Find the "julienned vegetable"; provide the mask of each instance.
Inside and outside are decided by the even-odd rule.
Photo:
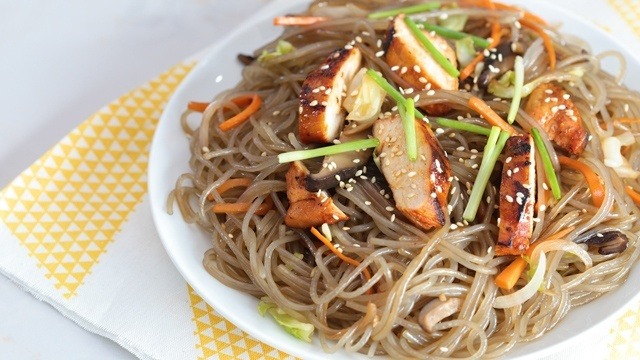
[[[426,36],[414,21],[410,17],[406,17],[405,22],[408,27],[416,38],[424,47],[431,55],[436,62],[451,76],[457,77],[461,74],[458,70],[442,53]]]
[[[264,50],[257,60],[260,62],[268,61],[268,60],[293,52],[296,48],[289,42],[284,40],[280,40],[277,44],[275,50],[271,52]]]
[[[472,40],[475,45],[480,47],[485,48],[489,47],[490,42],[484,38],[472,35],[459,31],[452,30],[442,26],[440,26],[426,22],[422,22],[421,25],[427,30],[432,31],[439,35],[444,37],[453,39],[458,40],[468,37]]]
[[[521,289],[513,293],[496,297],[493,304],[493,308],[507,308],[515,306],[524,302],[532,297],[540,288],[543,282],[546,269],[546,257],[544,253],[541,253],[537,264],[535,264],[535,271],[529,282]]]
[[[514,95],[510,107],[507,118],[508,123],[511,124],[513,123],[516,117],[518,111],[522,96],[522,92],[524,84],[524,65],[522,56],[517,56],[515,60],[514,69],[515,76],[514,91]]]
[[[561,198],[561,191],[558,179],[554,169],[554,167],[547,149],[539,132],[536,128],[531,128],[531,134],[534,140],[536,147],[540,153],[547,178],[549,182],[549,186],[555,199],[558,200]]]
[[[395,16],[402,13],[407,15],[431,11],[440,8],[441,4],[440,2],[431,2],[427,3],[410,6],[404,7],[381,11],[370,13],[368,16],[369,19],[383,19]]]
[[[478,174],[472,188],[471,194],[463,215],[463,218],[467,221],[471,222],[475,219],[479,206],[482,201],[484,192],[496,162],[506,142],[510,136],[510,134],[501,130],[497,127],[494,126],[491,130],[487,143],[484,149],[484,153]]]
[[[593,204],[600,207],[604,201],[605,193],[605,189],[598,175],[586,164],[577,160],[569,158],[565,156],[559,156],[558,158],[561,166],[565,166],[581,172],[584,175],[591,193]]]
[[[398,104],[398,110],[402,120],[405,135],[406,143],[407,155],[411,161],[416,161],[418,156],[418,151],[416,135],[415,112],[415,108],[413,99],[407,99],[406,103],[406,107],[402,104]]]
[[[467,123],[462,121],[448,119],[439,117],[440,118],[436,118],[436,123],[442,126],[459,130],[466,131],[474,133],[481,135],[489,136],[491,132],[491,129],[479,125]]]
[[[355,267],[360,266],[361,262],[345,255],[344,255],[342,251],[337,249],[330,240],[321,233],[314,227],[311,227],[310,232],[319,240],[332,252],[341,260]],[[368,269],[364,267],[363,272],[364,277],[367,281],[371,279],[370,273]],[[372,294],[374,289],[370,288],[367,290],[367,294]]]
[[[312,324],[303,322],[296,319],[277,306],[269,297],[263,297],[258,305],[258,311],[262,317],[268,312],[280,326],[282,326],[286,332],[301,340],[308,342],[311,342],[311,336],[315,330],[315,328]]]
[[[551,235],[544,239],[540,239],[531,245],[524,255],[517,258],[496,276],[494,282],[497,286],[508,291],[513,288],[522,274],[522,273],[528,264],[524,257],[531,257],[533,250],[543,242],[555,240],[562,238],[574,230],[576,226],[571,226]]]
[[[335,145],[305,150],[298,150],[279,154],[278,159],[279,163],[284,163],[331,155],[346,152],[355,151],[377,147],[380,143],[378,139],[370,138],[369,139],[357,140]]]
[[[372,69],[367,69],[367,75],[377,83],[381,88],[385,90],[388,95],[398,103],[401,103],[406,106],[406,98],[396,89],[378,72]],[[415,113],[418,118],[422,119],[426,117],[420,112],[416,109]]]
[[[488,122],[492,125],[496,126],[512,135],[517,133],[513,127],[506,122],[487,104],[481,98],[475,97],[470,98],[468,102],[469,106],[477,112]]]

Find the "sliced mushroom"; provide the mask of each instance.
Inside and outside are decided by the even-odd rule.
[[[323,159],[323,168],[317,173],[307,176],[306,187],[307,191],[315,192],[319,190],[324,190],[336,187],[342,182],[347,183],[348,180],[356,176],[359,170],[366,164],[372,153],[373,149],[364,149],[364,150],[348,152],[327,156]],[[370,131],[347,135],[343,132],[340,137],[340,142],[344,142],[362,139],[366,139],[370,133]]]
[[[302,162],[297,161],[292,163],[286,175],[287,195],[290,204],[285,217],[285,224],[291,227],[308,229],[309,227],[322,225],[323,223],[334,224],[340,221],[345,221],[350,218],[340,210],[326,192],[313,193],[306,190],[305,186],[309,172]]]
[[[607,255],[611,254],[620,253],[627,249],[628,243],[628,239],[626,235],[619,231],[608,231],[606,232],[593,234],[593,235],[585,240],[584,243],[590,246],[598,248],[598,253],[602,255]]]
[[[449,298],[443,301],[439,298],[436,298],[425,305],[421,311],[420,310],[418,321],[421,327],[426,331],[430,333],[434,332],[434,326],[444,319],[460,311],[462,306],[462,300],[459,298]]]
[[[343,95],[347,88],[347,84],[351,81],[360,68],[362,58],[361,51],[355,47],[347,47],[333,53],[323,62],[319,68],[309,73],[304,82],[300,93],[299,122],[299,138],[304,143],[329,143],[338,137],[343,127],[346,113],[342,110]]]
[[[500,44],[498,46],[494,51],[489,51],[488,55],[484,57],[484,66],[478,78],[477,84],[479,88],[483,89],[487,87],[491,81],[499,77],[508,71],[514,69],[515,59],[517,55],[523,55],[523,50],[521,44],[508,41]]]

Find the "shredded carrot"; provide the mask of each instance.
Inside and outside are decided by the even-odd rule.
[[[617,118],[619,119],[615,119],[614,122],[625,123],[640,123],[640,118]]]
[[[582,173],[585,177],[587,181],[588,186],[590,190],[593,202],[597,207],[601,206],[604,199],[605,194],[605,190],[603,185],[598,175],[586,164],[577,160],[575,160],[565,156],[559,156],[558,158],[561,165],[569,167]]]
[[[536,33],[543,39],[543,43],[548,55],[549,59],[549,66],[551,70],[554,70],[556,65],[556,55],[554,46],[552,41],[548,34],[537,24],[533,21],[524,18],[519,20],[522,25],[532,30]]]
[[[203,113],[207,107],[210,103],[202,102],[190,101],[188,104],[187,108],[192,111]]]
[[[249,209],[253,203],[245,202],[241,202],[239,203],[220,203],[216,204],[212,207],[212,211],[217,214],[237,214],[246,213]],[[273,202],[269,196],[263,204],[259,205],[255,212],[256,215],[264,215],[273,208]]]
[[[506,290],[512,289],[528,264],[526,260],[522,257],[518,257],[510,264],[498,274],[494,280],[494,283],[499,287]],[[535,248],[542,242],[560,239],[568,234],[575,229],[575,226],[571,226],[551,235],[544,239],[537,241],[529,247],[523,256],[531,256]]]
[[[210,104],[210,102],[206,102],[190,101],[188,104],[187,108],[192,111],[203,113]],[[246,95],[244,96],[240,96],[231,100],[231,102],[240,107],[246,107],[251,103],[252,99],[252,95]],[[223,109],[227,109],[229,107],[224,105]]]
[[[216,188],[218,194],[222,194],[229,190],[233,188],[240,187],[247,187],[252,184],[253,180],[249,178],[236,178],[234,179],[230,179],[224,182]],[[210,193],[207,197],[208,201],[213,201],[213,197]]]
[[[528,264],[522,257],[518,257],[512,262],[495,277],[494,281],[495,285],[502,289],[510,290],[514,287],[523,272]]]
[[[280,17],[275,17],[273,21],[273,25],[278,26],[303,26],[315,24],[315,23],[327,21],[328,19],[327,17],[311,16],[278,16]]]
[[[250,99],[249,103],[241,112],[221,123],[218,127],[223,131],[228,131],[240,125],[248,120],[252,114],[253,114],[259,109],[262,104],[262,98],[256,93],[248,95],[241,96],[232,100],[236,105],[241,106],[249,100],[246,99]]]
[[[631,186],[627,186],[625,190],[626,190],[626,192],[637,205],[640,205],[640,193],[636,192]]]
[[[514,135],[517,133],[515,129],[505,121],[492,109],[483,100],[475,96],[470,98],[468,102],[469,106],[477,112],[486,120],[492,125],[497,126],[512,135]]]
[[[514,11],[523,13],[523,18],[540,24],[541,25],[547,25],[546,21],[538,16],[523,9],[515,6],[493,1],[493,5],[495,6],[495,9],[502,10]],[[470,6],[487,7],[485,0],[465,0],[461,2],[463,6]]]
[[[335,254],[339,258],[343,261],[355,267],[359,266],[362,263],[345,255],[337,249],[334,246],[327,238],[314,227],[311,227],[310,232],[315,236]],[[363,274],[367,281],[371,279],[371,275],[367,267],[363,270]],[[373,288],[370,288],[367,292],[367,294],[373,294]]]
[[[474,72],[476,67],[484,58],[484,53],[479,53],[460,73],[460,80],[464,80],[468,77]],[[497,21],[492,24],[491,42],[488,48],[495,48],[499,44],[501,37],[502,31],[502,27]],[[490,9],[494,9],[496,8],[494,4],[491,0],[483,0],[482,6]]]

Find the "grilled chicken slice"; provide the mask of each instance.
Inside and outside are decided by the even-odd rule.
[[[458,78],[450,75],[439,65],[431,55],[415,37],[405,23],[405,14],[400,14],[392,20],[387,30],[384,46],[386,53],[385,61],[393,68],[397,67],[397,73],[417,91],[428,89],[458,90]],[[455,52],[445,39],[426,31],[423,32],[427,37],[456,68],[457,61]],[[431,115],[443,114],[448,111],[449,107],[443,104],[436,104],[425,107],[425,111]]]
[[[361,67],[362,56],[359,49],[349,46],[332,53],[322,64],[319,68],[309,73],[302,86],[300,95],[299,120],[299,138],[304,143],[328,143],[337,138],[344,125],[345,114],[342,108],[343,94],[346,90],[349,83]]]
[[[333,202],[326,192],[313,193],[306,190],[306,182],[309,172],[302,162],[297,161],[292,163],[286,175],[287,195],[290,204],[285,217],[285,225],[296,228],[309,228],[313,226],[318,226],[324,223],[332,224],[350,219]]]
[[[451,171],[448,159],[432,131],[423,121],[416,122],[416,129],[418,148],[418,158],[414,163],[409,159],[406,152],[406,142],[402,122],[400,116],[396,115],[378,120],[374,125],[374,136],[382,142],[376,150],[379,158],[380,168],[392,191],[397,209],[415,224],[425,229],[437,228],[444,225],[447,214],[447,198],[451,184],[449,179]]]
[[[559,86],[552,83],[547,83],[539,86],[531,93],[524,110],[532,117],[541,124],[551,140],[555,143],[555,145],[570,155],[579,156],[585,148],[588,140],[588,134],[579,112],[572,101],[571,101],[567,92]]]
[[[528,135],[516,135],[509,138],[505,147],[507,156],[503,166],[500,191],[499,210],[500,218],[498,240],[496,251],[496,255],[518,255],[524,253],[528,248],[533,229],[533,218],[535,194],[535,159],[533,138]]]

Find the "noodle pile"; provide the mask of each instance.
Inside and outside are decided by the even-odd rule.
[[[486,136],[444,128],[435,134],[449,157],[453,178],[449,201],[450,218],[442,228],[428,232],[415,226],[398,212],[380,174],[370,162],[350,189],[336,188],[331,200],[351,219],[329,226],[333,244],[361,263],[356,267],[343,262],[308,232],[283,225],[287,206],[285,174],[290,164],[279,164],[277,154],[305,148],[297,138],[299,95],[303,81],[329,54],[351,42],[363,52],[363,67],[373,68],[398,87],[409,87],[378,55],[389,20],[371,20],[358,14],[300,27],[287,27],[279,38],[255,51],[272,50],[281,39],[294,44],[295,51],[246,66],[236,87],[217,95],[202,115],[187,110],[181,123],[190,140],[192,172],[180,176],[168,202],[170,213],[176,203],[186,221],[196,223],[211,236],[211,249],[204,254],[203,265],[212,276],[226,285],[257,297],[267,296],[294,318],[314,325],[325,352],[341,349],[372,355],[386,354],[394,358],[485,358],[501,356],[517,343],[533,340],[553,328],[572,307],[587,303],[623,284],[638,257],[639,209],[624,191],[627,185],[640,189],[637,180],[623,179],[603,163],[601,140],[622,130],[640,133],[640,123],[618,123],[615,118],[640,118],[640,95],[621,85],[625,61],[619,53],[592,54],[584,41],[562,37],[553,26],[545,28],[552,39],[558,60],[554,71],[548,69],[549,60],[541,39],[530,30],[516,25],[522,12],[471,7],[451,7],[413,16],[421,20],[464,14],[469,16],[465,31],[487,38],[491,30],[486,19],[500,22],[511,38],[524,42],[525,83],[558,81],[572,97],[592,138],[581,158],[601,177],[605,191],[603,204],[596,208],[582,174],[561,168],[552,146],[539,124],[521,109],[514,125],[526,130],[539,128],[547,144],[561,184],[562,199],[537,212],[532,243],[568,227],[576,228],[546,251],[545,289],[518,306],[501,309],[493,308],[495,297],[508,293],[496,287],[493,277],[515,258],[511,256],[495,257],[493,249],[498,232],[493,209],[497,206],[499,189],[489,184],[475,222],[468,224],[461,218],[482,159]],[[473,92],[436,90],[416,92],[418,106],[446,102],[453,110],[446,117],[476,124],[487,124],[467,104]],[[615,229],[629,237],[628,249],[618,254],[604,255],[590,249],[591,268],[566,251],[587,250],[580,242],[590,235]],[[463,298],[460,312],[438,323],[432,333],[425,332],[416,319],[420,311],[432,298]],[[217,126],[242,107],[230,100],[254,92],[264,100],[259,110],[244,124],[224,133]],[[247,213],[220,215],[210,211],[216,203],[252,203]],[[249,188],[233,188],[221,194],[216,189],[227,180],[237,178],[253,179]],[[511,102],[485,93],[484,100],[497,112],[505,115]],[[393,3],[380,1],[351,1],[348,8],[370,11]],[[611,75],[599,66],[604,57],[616,57],[622,64],[619,75]],[[634,169],[640,169],[640,146],[637,142],[623,153]],[[264,215],[256,215],[257,208],[269,198],[274,207]],[[304,162],[316,170],[322,158]],[[382,112],[389,111],[396,104],[387,99]],[[342,1],[321,1],[329,6],[345,5]],[[362,271],[368,268],[372,278],[366,281]],[[524,274],[515,289],[528,283]],[[538,175],[539,188],[543,186],[544,177]]]

